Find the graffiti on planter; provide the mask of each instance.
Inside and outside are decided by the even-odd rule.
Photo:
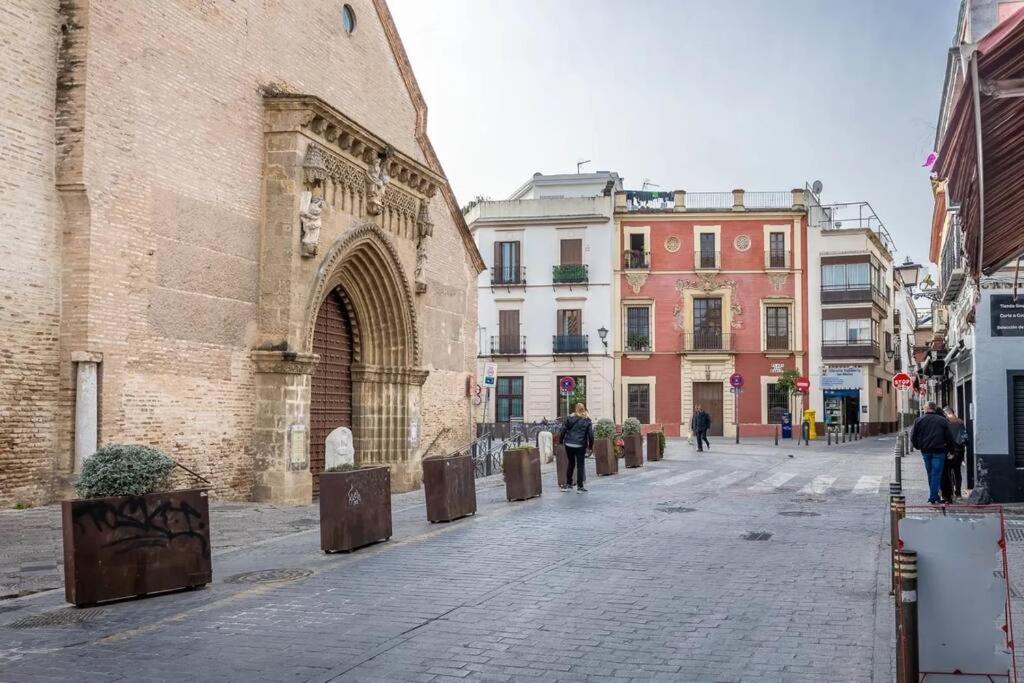
[[[203,556],[208,556],[209,550],[206,532],[207,523],[202,514],[186,502],[164,501],[150,511],[145,498],[131,498],[115,505],[100,499],[78,507],[75,512],[74,521],[76,526],[92,523],[96,532],[107,538],[106,546],[114,548],[118,554],[129,552],[144,547],[165,547],[178,540],[199,543]]]

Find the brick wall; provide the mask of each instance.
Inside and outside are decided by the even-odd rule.
[[[6,0],[0,8],[0,21],[4,38],[0,43],[0,506],[40,501],[48,495],[56,437],[58,350],[60,314],[60,235],[57,223],[58,206],[54,192],[54,112],[59,28],[57,0]]]

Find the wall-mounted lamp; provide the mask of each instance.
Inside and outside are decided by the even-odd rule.
[[[607,353],[608,347],[607,337],[609,330],[603,326],[597,330],[600,339],[604,347],[606,353]]]

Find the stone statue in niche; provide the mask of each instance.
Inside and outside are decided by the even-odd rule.
[[[367,212],[371,215],[379,215],[383,209],[384,196],[386,187],[390,180],[384,166],[388,155],[384,153],[375,156],[367,171]]]
[[[301,252],[304,257],[314,257],[317,252],[322,224],[323,201],[321,197],[314,196],[309,192],[303,193],[300,211],[301,229]]]
[[[423,293],[428,289],[425,277],[425,267],[427,259],[427,250],[426,245],[427,239],[433,235],[433,224],[430,218],[427,203],[421,201],[417,222],[416,262],[414,279],[417,293]]]

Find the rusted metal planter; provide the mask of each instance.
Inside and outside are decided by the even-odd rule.
[[[646,435],[647,459],[649,462],[656,461],[660,461],[662,457],[660,446],[660,432],[650,432]]]
[[[622,437],[624,442],[624,463],[625,467],[630,468],[641,467],[643,464],[643,437],[639,434],[625,435]]]
[[[558,486],[562,487],[566,486],[566,477],[568,462],[567,452],[564,445],[560,444],[555,444],[553,448],[555,459]]]
[[[392,520],[390,478],[390,469],[386,466],[375,466],[341,472],[323,472],[320,476],[320,490],[319,494],[321,547],[324,552],[347,552],[363,546],[389,539],[392,535]]]
[[[503,455],[503,468],[507,501],[525,500],[542,495],[542,487],[540,454],[537,448],[530,447],[521,449],[510,449],[505,451]]]
[[[452,457],[429,457],[423,459],[423,484],[426,501],[427,518],[431,522],[446,522],[477,513],[473,459],[469,453]]]
[[[207,491],[203,489],[190,489],[136,496],[78,499],[62,502],[63,550],[66,600],[77,606],[201,586],[213,581],[209,537],[209,509]]]
[[[600,476],[605,476],[612,475],[618,472],[618,459],[615,457],[613,441],[609,438],[595,438],[594,443],[593,450],[597,474]]]

